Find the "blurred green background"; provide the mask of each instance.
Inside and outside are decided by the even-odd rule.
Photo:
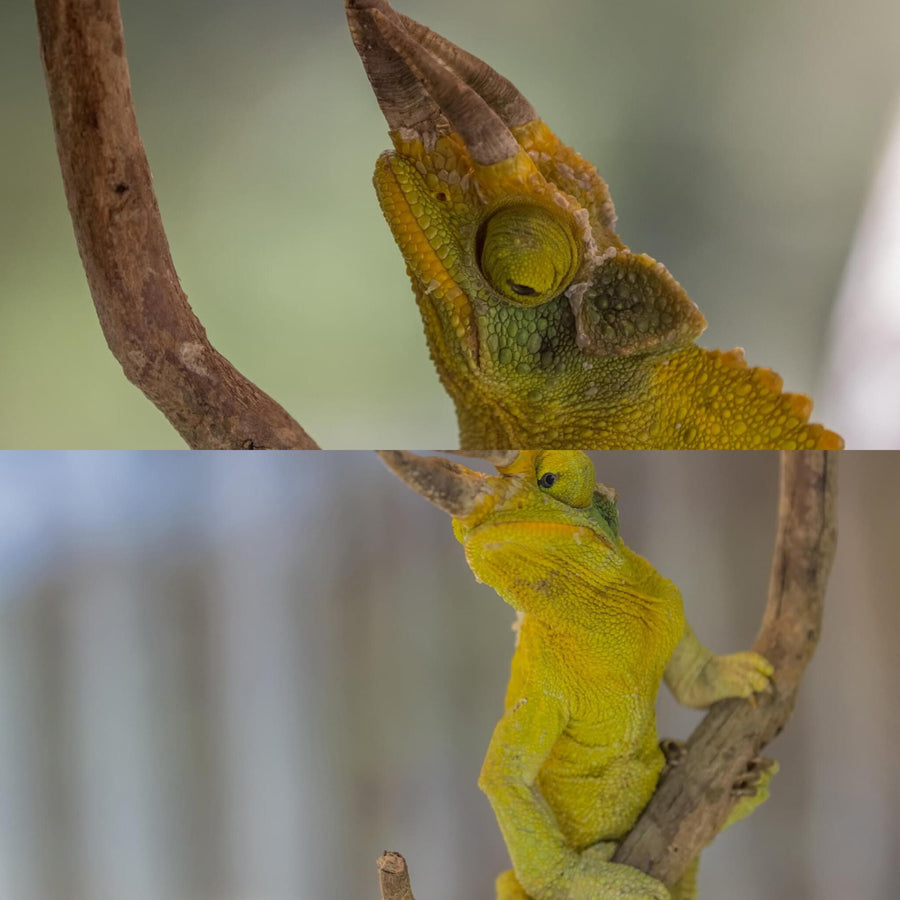
[[[445,515],[399,482],[370,452],[249,454],[119,453],[0,453],[0,899],[11,900],[360,900],[378,897],[373,860],[387,847],[406,853],[421,900],[490,900],[494,877],[509,864],[493,815],[475,782],[493,729],[500,715],[513,645],[513,613],[488,586],[476,584]],[[769,750],[782,764],[769,802],[704,852],[700,900],[895,900],[899,896],[900,784],[897,773],[900,618],[900,453],[844,453],[840,459],[839,546],[828,592],[822,641],[803,683],[794,717]],[[594,454],[599,478],[618,490],[622,535],[679,587],[695,631],[716,652],[736,652],[752,643],[764,608],[775,525],[777,457],[770,453],[630,453]],[[660,733],[684,738],[701,714],[678,707],[664,688],[659,703]]]
[[[754,3],[564,0],[553,4],[528,0],[404,0],[400,8],[478,54],[513,79],[560,136],[597,164],[613,190],[625,242],[662,260],[698,302],[711,324],[703,342],[710,347],[744,346],[751,363],[776,367],[790,389],[821,395],[828,317],[900,79],[900,5],[893,0],[764,0]],[[339,0],[126,1],[122,4],[136,107],[172,249],[184,287],[216,347],[281,403],[326,447],[419,446],[455,442],[455,417],[432,369],[404,268],[380,215],[369,180],[375,158],[387,145],[386,129],[351,44]],[[180,440],[157,411],[125,380],[103,342],[77,255],[61,186],[39,59],[33,13],[27,3],[0,3],[0,447],[180,447]]]

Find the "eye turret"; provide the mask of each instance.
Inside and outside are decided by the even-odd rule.
[[[541,490],[563,503],[574,508],[588,508],[591,504],[594,491],[595,474],[593,464],[585,454],[578,451],[546,451],[538,460],[536,470],[537,483]]]
[[[537,306],[557,296],[571,281],[579,262],[577,245],[570,228],[551,212],[540,207],[520,203],[501,207],[484,222],[480,229],[476,248],[481,271],[492,287],[510,301],[522,306]]]

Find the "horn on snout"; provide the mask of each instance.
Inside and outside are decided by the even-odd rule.
[[[378,11],[385,15],[397,16],[385,0],[345,0],[345,8],[349,27],[354,44],[363,64],[377,101],[391,130],[407,128],[433,136],[450,131],[450,127],[437,104],[423,87],[416,74],[384,37],[373,17],[373,11]]]
[[[376,452],[389,468],[411,488],[450,515],[456,517],[464,517],[474,513],[482,500],[491,493],[485,476],[441,457],[423,457],[407,451],[382,450]]]
[[[395,12],[385,0],[345,0],[348,21],[355,45],[362,60],[377,100],[392,130],[409,128],[434,137],[452,130],[461,136],[472,159],[482,165],[491,165],[515,156],[520,148],[506,124],[520,124],[536,117],[530,105],[509,82],[479,60],[415,21]]]
[[[479,94],[417,42],[395,19],[376,9],[371,14],[384,39],[418,77],[421,84],[438,106],[452,127],[461,137],[471,158],[480,165],[492,165],[513,157],[519,152],[519,145],[500,117]]]
[[[520,455],[520,451],[516,450],[484,450],[480,451],[476,450],[465,451],[461,450],[443,450],[439,452],[470,458],[483,459],[490,462],[498,469],[503,469],[513,464]]]
[[[454,72],[470,87],[475,90],[509,127],[522,125],[539,118],[533,106],[511,82],[483,61],[425,26],[399,12],[395,15],[407,31],[421,46]]]

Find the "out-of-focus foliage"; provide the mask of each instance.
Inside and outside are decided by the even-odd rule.
[[[512,612],[488,587],[476,585],[444,515],[400,483],[372,454],[6,454],[0,460],[0,897],[18,900],[336,900],[377,896],[373,861],[386,847],[402,850],[410,858],[417,895],[430,900],[488,898],[506,855],[488,803],[476,787],[477,772],[501,708],[512,648]],[[771,750],[782,764],[770,801],[749,819],[720,837],[703,858],[700,897],[736,900],[888,900],[900,894],[896,863],[900,801],[896,774],[900,557],[900,503],[900,454],[844,454],[840,461],[839,548],[828,595],[822,641],[804,682],[795,716]],[[774,454],[596,453],[598,477],[619,490],[622,535],[682,589],[689,616],[702,639],[721,653],[743,649],[752,642],[764,605],[775,520],[777,459]],[[677,707],[664,689],[660,701],[660,734],[684,738],[700,715]]]
[[[900,82],[900,6],[893,0],[771,0],[742,5],[708,0],[616,2],[512,0],[397,0],[400,7],[488,60],[516,82],[560,135],[598,165],[613,189],[625,241],[665,262],[710,319],[707,346],[744,346],[752,363],[776,367],[791,389],[817,394],[826,322],[890,105]],[[375,156],[388,145],[385,128],[346,31],[340,0],[155,3],[122,0],[136,106],[173,252],[184,286],[217,348],[289,409],[324,447],[418,446],[455,440],[454,414],[432,370],[401,260],[381,219],[369,180]],[[180,438],[123,377],[102,339],[79,263],[63,198],[37,50],[33,13],[24,2],[0,5],[0,447],[178,447]]]

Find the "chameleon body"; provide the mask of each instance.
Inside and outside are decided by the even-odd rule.
[[[686,622],[679,589],[622,542],[614,493],[596,483],[590,458],[577,451],[523,451],[495,477],[481,476],[475,503],[452,523],[475,577],[494,588],[519,614],[518,638],[502,717],[492,737],[479,782],[491,802],[514,867],[497,880],[497,900],[662,900],[671,896],[658,880],[609,859],[652,795],[665,762],[656,729],[655,700],[663,678],[681,703],[700,708],[726,697],[745,697],[767,688],[772,667],[752,651],[717,657],[702,645]],[[774,764],[763,771],[756,794],[738,801],[727,824],[743,817],[765,797]],[[679,900],[695,897],[696,862],[671,893]]]
[[[664,266],[643,254],[631,253],[615,232],[616,217],[607,186],[592,165],[562,143],[515,88],[485,64],[428,29],[391,9],[385,0],[346,0],[351,32],[389,126],[394,149],[378,158],[374,180],[379,202],[407,265],[438,376],[456,404],[462,448],[580,447],[603,448],[840,448],[840,436],[808,421],[813,403],[804,395],[783,393],[781,378],[769,369],[748,367],[741,350],[709,351],[693,343],[706,326],[705,318]]]

